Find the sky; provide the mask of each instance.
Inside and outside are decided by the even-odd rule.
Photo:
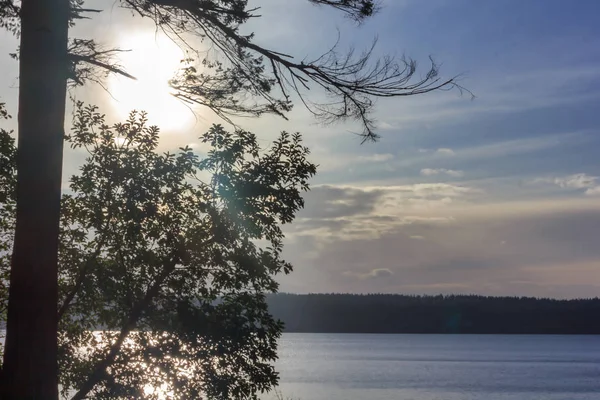
[[[243,127],[256,133],[265,145],[281,130],[302,132],[320,169],[305,197],[306,205],[292,225],[286,226],[286,258],[296,266],[293,274],[280,278],[282,291],[302,293],[321,292],[438,294],[449,293],[570,298],[600,296],[600,46],[600,2],[592,0],[568,1],[383,0],[381,12],[359,27],[333,11],[298,0],[254,0],[249,4],[261,6],[261,16],[243,29],[255,32],[258,44],[303,58],[318,55],[335,42],[339,29],[342,46],[366,47],[378,36],[377,53],[414,57],[425,74],[430,54],[440,63],[442,76],[461,75],[461,83],[475,94],[475,99],[454,91],[377,101],[376,115],[381,140],[363,145],[354,133],[361,128],[353,123],[322,127],[298,104],[287,121],[272,117],[239,121]],[[141,80],[136,84],[113,76],[106,81],[106,90],[94,84],[71,92],[75,98],[98,104],[110,120],[119,121],[132,108],[148,109],[151,120],[162,126],[161,150],[195,143],[198,136],[219,119],[206,110],[196,109],[194,113],[168,95],[167,80],[184,52],[155,33],[151,25],[131,16],[111,2],[102,14],[77,26],[73,35],[97,38],[133,51],[123,54],[122,64]],[[0,44],[1,98],[16,117],[17,63],[6,55],[17,47],[14,39],[3,33]],[[69,150],[65,157],[65,180],[75,172],[84,155]],[[91,0],[91,6],[107,3]]]

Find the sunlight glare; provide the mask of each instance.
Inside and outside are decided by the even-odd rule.
[[[121,118],[126,118],[131,110],[146,111],[151,124],[155,124],[163,131],[171,131],[183,128],[194,120],[194,114],[190,108],[171,95],[172,91],[168,84],[168,80],[172,78],[180,66],[185,54],[174,42],[163,34],[151,32],[128,34],[119,42],[119,48],[132,51],[125,52],[120,55],[120,63],[126,71],[138,79],[132,80],[125,77],[112,74],[108,82],[108,89],[113,98],[112,103]]]

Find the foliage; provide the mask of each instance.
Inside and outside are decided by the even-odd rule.
[[[0,0],[0,27],[5,29],[14,34],[18,34],[19,30],[19,20],[20,6],[16,1],[12,0]]]
[[[0,321],[6,321],[6,317],[8,298],[8,288],[10,265],[10,251],[12,247],[12,242],[15,220],[15,210],[16,170],[16,150],[12,133],[0,128]],[[0,119],[8,119],[10,117],[5,108],[4,103],[0,103]]]
[[[279,224],[290,223],[303,204],[301,192],[308,189],[308,180],[315,172],[315,166],[307,161],[308,149],[302,146],[300,134],[282,133],[267,151],[260,150],[254,134],[240,130],[231,133],[215,124],[201,138],[201,145],[210,149],[203,158],[186,146],[175,153],[157,153],[159,129],[147,125],[145,113],[132,112],[127,121],[109,126],[96,108],[78,103],[71,133],[67,139],[73,148],[84,148],[89,154],[78,175],[71,178],[70,193],[63,196],[59,261],[60,275],[60,379],[64,394],[78,391],[74,398],[94,397],[98,399],[159,398],[156,388],[179,399],[198,398],[203,394],[214,399],[251,398],[274,387],[278,380],[272,364],[276,357],[276,342],[283,325],[270,316],[264,293],[277,291],[276,273],[290,273],[292,266],[281,258],[283,234]],[[2,146],[3,163],[15,154],[11,141]],[[10,193],[9,181],[3,180],[2,192]]]

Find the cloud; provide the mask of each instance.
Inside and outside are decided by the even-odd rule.
[[[384,154],[374,154],[366,156],[359,156],[358,159],[359,161],[368,162],[384,162],[392,160],[395,156],[392,154],[386,153]]]
[[[390,277],[395,273],[387,268],[377,268],[365,273],[346,271],[342,274],[349,277],[354,277],[362,280],[367,279],[385,278]]]
[[[530,112],[561,106],[572,106],[582,103],[595,103],[600,96],[597,91],[571,90],[567,94],[564,88],[594,87],[600,74],[596,65],[592,64],[583,65],[578,63],[558,68],[550,68],[540,65],[534,69],[535,73],[516,70],[508,72],[504,69],[486,74],[484,82],[479,82],[478,88],[471,87],[477,92],[486,94],[473,101],[458,101],[450,96],[430,96],[414,99],[399,111],[395,106],[382,104],[380,112],[389,123],[408,129],[415,127],[422,127],[425,123],[429,126],[450,125],[456,123],[461,123],[478,118],[493,117],[494,114],[508,114]],[[525,86],[529,90],[522,90]]]
[[[523,138],[497,142],[489,143],[483,145],[471,147],[461,150],[461,156],[466,159],[475,159],[499,157],[540,151],[563,145],[567,143],[572,143],[578,139],[581,135],[580,133],[561,133],[563,134],[549,135],[538,137]]]
[[[585,194],[590,195],[600,195],[600,186],[595,186],[597,187],[590,188],[586,190]]]
[[[310,260],[304,256],[317,243],[323,243],[320,237],[311,242],[286,246],[286,257],[299,269],[308,268],[316,286],[305,289],[314,291],[412,293],[476,293],[492,295],[524,295],[558,297],[595,296],[600,288],[600,237],[597,232],[600,221],[600,205],[592,199],[565,199],[550,203],[535,200],[514,204],[508,202],[489,206],[485,204],[462,207],[460,212],[451,211],[457,217],[437,220],[422,214],[417,218],[404,218],[404,224],[394,223],[375,240],[358,235],[352,237],[330,236],[326,245],[322,245]],[[362,215],[358,227],[368,225],[374,216]],[[395,219],[379,222],[384,225]],[[397,216],[396,223],[403,218]]]
[[[376,127],[379,129],[384,130],[390,130],[395,129],[395,126],[391,124],[384,121],[380,121],[382,122],[378,122]]]
[[[329,185],[315,186],[304,196],[306,207],[297,214],[297,219],[307,218],[328,219],[372,213],[376,203],[382,195],[382,190],[376,188],[371,190],[364,190],[360,188],[349,186],[345,187]]]
[[[447,155],[452,156],[456,154],[452,149],[448,148],[429,149],[427,148],[419,148],[418,151],[420,153],[434,153],[440,155]]]
[[[526,137],[532,133],[525,131],[521,132],[522,138],[506,140],[495,140],[478,144],[452,149],[441,148],[436,150],[428,148],[418,148],[413,154],[408,153],[404,156],[399,156],[389,162],[395,170],[419,168],[427,167],[429,163],[434,162],[441,166],[452,155],[452,163],[459,163],[462,168],[470,167],[473,162],[484,160],[487,164],[492,160],[503,162],[505,157],[522,156],[528,154],[535,156],[546,151],[553,151],[557,148],[573,146],[589,146],[592,135],[596,131],[584,130],[575,130],[533,137]],[[553,169],[557,165],[548,165]]]
[[[438,148],[436,151],[437,154],[451,155],[455,155],[455,153],[452,149],[448,148]]]
[[[563,188],[571,188],[576,189],[591,188],[595,187],[597,184],[598,177],[588,175],[584,173],[580,173],[561,178],[555,178],[552,182]]]
[[[587,195],[595,195],[600,194],[600,186],[599,177],[589,175],[585,173],[580,173],[561,177],[547,178],[539,178],[534,180],[533,183],[547,183],[555,185],[565,189],[573,189],[577,190],[586,189],[584,193]]]
[[[443,168],[438,169],[424,168],[426,169],[421,169],[420,174],[426,176],[430,176],[444,174],[453,177],[460,177],[464,176],[464,172],[460,170],[443,169]]]
[[[387,187],[378,187],[382,192],[390,197],[397,199],[430,199],[428,200],[437,199],[463,197],[463,196],[480,192],[478,189],[470,187],[444,183],[417,183],[419,184],[407,185],[391,185]]]
[[[332,242],[354,240],[377,240],[387,233],[396,230],[399,226],[428,227],[447,224],[452,224],[456,221],[448,208],[468,202],[482,194],[476,188],[442,183],[424,183],[410,185],[368,186],[364,187],[323,185],[315,187],[304,196],[306,207],[299,214],[294,223],[286,227],[286,235],[289,241],[305,241],[307,237],[312,238],[315,246],[321,248]]]

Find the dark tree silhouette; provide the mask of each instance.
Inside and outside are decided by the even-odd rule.
[[[7,328],[1,388],[3,399],[51,399],[58,397],[57,358],[57,261],[64,124],[68,61],[67,56],[68,30],[70,7],[68,0],[23,0],[20,14],[18,150],[17,157],[16,224],[10,281]]]
[[[600,299],[557,300],[522,297],[497,297],[466,295],[416,296],[384,294],[355,295],[349,294],[311,294],[307,295],[277,294],[268,297],[269,309],[273,316],[284,322],[286,331],[297,332],[360,333],[460,333],[483,334],[600,334],[600,322],[596,316],[600,313]]]
[[[62,200],[59,264],[59,372],[62,394],[73,399],[156,399],[156,393],[148,392],[148,388],[161,389],[177,399],[255,399],[258,393],[272,389],[278,380],[273,365],[282,325],[270,316],[264,294],[277,291],[276,273],[289,273],[293,267],[281,257],[283,234],[280,224],[290,223],[303,204],[301,193],[308,188],[308,179],[314,175],[316,167],[305,158],[310,151],[302,145],[300,135],[283,132],[267,151],[259,148],[256,135],[246,131],[227,132],[222,126],[214,125],[200,139],[211,150],[202,158],[186,147],[173,154],[157,152],[159,129],[146,124],[146,114],[133,112],[125,122],[109,125],[95,107],[78,104],[73,129],[67,140],[73,147],[85,149],[89,154],[78,175],[71,177],[71,192]],[[0,132],[0,163],[8,168],[1,176],[0,216],[6,217],[7,226],[0,225],[0,250],[10,244],[13,216],[14,148],[9,134]],[[8,271],[7,260],[0,259],[1,277]],[[261,248],[256,242],[268,243]]]
[[[372,0],[308,0],[311,2],[318,5],[325,5],[330,6],[346,14],[350,18],[359,22],[360,22],[365,18],[374,14],[378,8],[376,2]]]
[[[85,0],[0,0],[0,24],[22,38],[18,54],[20,66],[17,207],[16,233],[13,251],[6,345],[2,377],[3,398],[56,398],[56,337],[57,256],[66,82],[80,85],[89,80],[99,81],[106,72],[129,75],[112,61],[118,49],[105,49],[94,41],[75,39],[68,43],[68,28],[81,19],[99,11],[85,8]],[[119,0],[119,4],[140,16],[152,19],[159,28],[182,41],[191,34],[210,41],[224,62],[206,58],[198,60],[203,69],[188,66],[171,82],[181,99],[207,106],[226,119],[233,115],[258,115],[272,113],[284,116],[292,107],[291,92],[298,93],[301,102],[324,123],[355,119],[362,125],[364,140],[377,139],[371,114],[374,98],[418,95],[438,89],[459,87],[455,79],[440,79],[435,62],[423,77],[415,79],[416,61],[408,59],[396,61],[388,56],[374,61],[372,49],[358,55],[353,52],[341,53],[337,47],[312,61],[298,61],[282,52],[264,48],[254,41],[254,36],[240,34],[238,26],[257,16],[244,0]],[[359,22],[376,12],[376,3],[370,0],[310,0],[313,4],[332,7]],[[330,101],[323,103],[313,102],[303,94],[304,89],[317,85],[329,95]]]
[[[10,132],[0,128],[0,321],[6,321],[6,317],[8,302],[8,296],[10,264],[10,253],[14,236],[15,213],[16,199],[16,146]],[[5,108],[3,103],[0,103],[0,119],[5,119],[10,118]]]

